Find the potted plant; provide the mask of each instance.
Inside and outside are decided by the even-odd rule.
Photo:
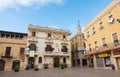
[[[30,68],[28,64],[25,69],[25,70],[29,70]]]
[[[65,67],[64,63],[61,63],[60,66],[61,69],[64,69]]]
[[[45,70],[46,69],[48,68],[48,64],[46,62],[44,65]]]
[[[37,71],[39,70],[38,65],[34,65],[34,70]]]
[[[14,71],[17,72],[19,71],[20,67],[18,64],[16,65],[15,66]]]
[[[67,64],[65,63],[64,62],[64,67],[67,68]]]

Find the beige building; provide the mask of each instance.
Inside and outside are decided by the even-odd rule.
[[[103,11],[86,25],[84,29],[86,41],[87,57],[89,61],[89,65],[95,68],[110,69],[111,69],[112,66],[112,69],[120,69],[120,0],[113,0]]]
[[[84,54],[85,52],[85,44],[84,33],[82,33],[82,29],[78,21],[77,33],[71,38],[71,51],[72,65],[74,67],[83,67],[87,65],[87,59],[86,59]]]
[[[8,31],[0,31],[0,71],[5,71],[3,70],[8,71],[13,70],[16,64],[20,65],[20,69],[24,69],[24,57],[25,59],[24,53],[26,46],[27,38],[27,34],[25,33],[14,32]]]
[[[48,64],[48,68],[60,67],[59,66],[60,63],[65,63],[69,66],[67,67],[71,67],[71,60],[70,39],[70,34],[72,33],[68,32],[70,31],[57,29],[44,27],[29,25],[28,30],[28,38],[27,42],[26,57],[26,61],[25,63],[27,66],[28,64],[31,69],[32,67],[33,69],[34,65],[38,65],[40,69],[41,68],[45,67],[44,66],[44,64]]]

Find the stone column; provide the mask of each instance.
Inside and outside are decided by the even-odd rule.
[[[94,68],[97,68],[96,56],[94,54],[93,57]]]

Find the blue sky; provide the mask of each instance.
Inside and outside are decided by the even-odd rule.
[[[113,1],[111,0],[0,0],[0,30],[5,30],[12,31],[23,32],[27,33],[27,29],[29,24],[37,25],[45,27],[52,27],[60,29],[70,30],[72,34],[72,37],[76,32],[77,28],[78,20],[80,20],[80,25],[83,27],[92,19],[97,15],[107,6]]]

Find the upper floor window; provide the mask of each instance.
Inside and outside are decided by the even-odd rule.
[[[1,35],[2,38],[5,38],[5,34],[3,32]]]
[[[117,33],[113,33],[115,34],[112,34],[113,40],[115,46],[119,45],[119,41],[118,38]]]
[[[53,49],[51,45],[47,45],[45,48],[45,51],[53,51],[54,49],[54,47]]]
[[[11,34],[11,39],[16,37],[15,36],[14,34]]]
[[[95,34],[96,30],[95,32],[95,27],[93,27],[92,30],[92,34]]]
[[[89,46],[89,51],[92,51],[91,46],[91,44],[87,45]]]
[[[36,45],[34,44],[30,44],[29,46],[29,50],[37,51],[36,50]]]
[[[108,21],[111,25],[114,21],[114,19],[113,15],[111,15],[108,17]]]
[[[36,36],[36,32],[32,32],[32,36],[35,37]]]
[[[23,35],[20,35],[20,39],[23,39]]]
[[[11,47],[6,47],[6,49],[5,56],[8,57],[10,56],[11,51]]]
[[[62,46],[61,51],[64,52],[68,52],[68,48],[66,46]]]
[[[66,36],[64,34],[63,36],[63,40],[66,40]]]
[[[88,30],[87,35],[88,38],[90,35]]]
[[[51,35],[52,34],[48,33],[48,39],[51,39]]]
[[[94,42],[95,50],[98,51],[99,49],[97,45],[97,41]]]
[[[25,48],[20,48],[20,54],[24,54]]]
[[[103,22],[100,22],[99,25],[99,29],[103,29]]]
[[[19,35],[17,34],[15,37],[15,39],[19,39]]]
[[[102,38],[102,41],[103,47],[107,47],[106,40],[106,38]]]
[[[10,34],[6,34],[6,38],[10,38]]]

